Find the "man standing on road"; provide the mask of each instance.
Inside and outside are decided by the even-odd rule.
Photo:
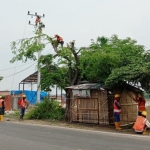
[[[147,112],[145,111],[144,110],[141,114],[141,116],[138,116],[135,123],[133,127],[136,133],[140,133],[146,135],[150,133],[145,131],[148,129],[146,128],[150,128],[150,124],[148,120],[146,119],[147,115]]]
[[[5,109],[4,100],[5,96],[3,95],[4,96],[0,96],[0,121],[4,121],[4,115]]]
[[[20,108],[20,120],[23,120],[24,114],[25,114],[25,110],[28,106],[29,104],[27,100],[26,99],[26,95],[22,95],[24,96],[18,101],[18,104]]]
[[[114,105],[114,112],[115,120],[115,124],[116,130],[121,130],[120,125],[120,118],[121,108],[119,102],[120,102],[120,98],[121,98],[119,94],[115,94]]]

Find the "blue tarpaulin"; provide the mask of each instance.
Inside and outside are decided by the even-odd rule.
[[[24,90],[23,92],[26,96],[28,101],[32,104],[36,104],[37,96],[37,91],[32,91]],[[46,92],[40,92],[40,100],[43,101],[44,97],[47,97],[48,95],[48,93]],[[14,90],[10,91],[10,94],[13,95],[13,94],[18,95],[22,93],[22,90]]]

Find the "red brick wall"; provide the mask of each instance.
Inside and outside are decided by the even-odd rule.
[[[8,91],[0,91],[0,95],[10,95],[10,92]]]
[[[12,108],[12,102],[11,104],[12,100],[12,96],[10,95],[6,95],[4,100],[5,104],[5,110],[11,110]]]

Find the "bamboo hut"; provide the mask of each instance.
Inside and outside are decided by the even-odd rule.
[[[134,95],[142,92],[141,90],[137,88],[127,84],[122,85],[119,87],[115,89],[106,88],[103,83],[83,83],[85,84],[73,85],[75,86],[66,87],[66,95],[69,95],[68,100],[69,98],[69,113],[70,121],[73,122],[95,123],[98,124],[103,125],[107,125],[114,124],[113,105],[114,98],[114,94],[118,93],[121,94],[121,99],[120,103],[122,108],[122,112],[120,117],[121,119],[121,123],[122,125],[127,124],[134,122],[137,116],[137,103],[130,97],[128,93],[130,92]]]

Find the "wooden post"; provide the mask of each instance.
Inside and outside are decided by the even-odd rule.
[[[98,124],[100,124],[100,113],[99,115],[100,110],[100,106],[98,105],[100,105],[99,98],[97,99],[98,107]]]
[[[31,89],[32,92],[32,82],[30,83]]]
[[[13,96],[12,107],[12,111],[14,107],[14,90],[13,92]]]
[[[23,84],[23,93],[24,91],[24,82]]]
[[[19,91],[20,89],[20,82],[19,84]]]
[[[56,86],[56,100],[57,98],[57,84]]]
[[[79,103],[78,101],[79,99],[77,97],[77,121],[79,121],[79,111],[78,107]]]
[[[61,88],[61,106],[62,104],[62,86]]]

